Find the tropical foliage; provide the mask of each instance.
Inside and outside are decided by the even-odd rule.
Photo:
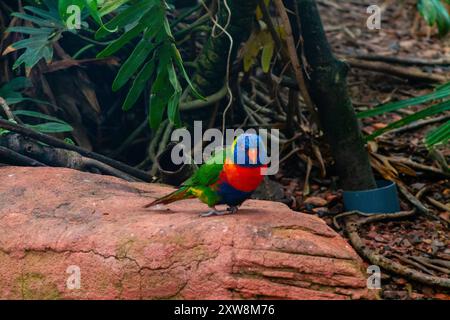
[[[377,130],[366,138],[367,140],[371,140],[387,132],[440,113],[450,110],[450,83],[437,87],[434,92],[428,94],[413,98],[381,105],[373,109],[361,112],[357,116],[360,118],[364,118],[371,117],[390,112],[394,112],[403,108],[423,104],[429,102],[435,102],[431,105],[413,114],[407,116],[390,124],[384,128]],[[432,147],[439,144],[443,144],[448,142],[450,138],[450,121],[449,121],[437,129],[428,133],[425,139],[425,141],[428,147]]]
[[[155,0],[145,0],[135,1],[125,0],[107,1],[85,0],[70,1],[62,0],[57,2],[50,0],[43,0],[43,4],[39,6],[24,6],[25,13],[14,13],[13,15],[32,24],[32,27],[11,27],[7,31],[25,34],[30,37],[14,43],[3,54],[25,49],[15,63],[14,69],[24,64],[28,73],[42,58],[48,63],[52,62],[53,52],[53,45],[67,32],[83,37],[82,31],[90,31],[90,27],[86,22],[76,23],[77,8],[83,18],[91,17],[95,22],[98,28],[93,37],[92,41],[111,38],[106,42],[107,46],[97,54],[98,59],[111,56],[121,50],[134,47],[128,57],[119,70],[112,86],[113,92],[121,89],[128,83],[132,83],[127,96],[123,104],[123,110],[127,111],[133,107],[139,97],[143,92],[150,80],[154,80],[151,85],[150,96],[149,122],[152,128],[157,128],[161,122],[166,109],[169,120],[176,125],[180,125],[179,106],[182,89],[177,71],[189,86],[191,91],[197,98],[202,99],[201,95],[196,92],[183,65],[183,61],[175,43],[167,17],[167,13],[171,8],[165,1]],[[102,18],[114,11],[118,13],[103,23]],[[140,39],[136,44],[132,43],[135,38]]]
[[[26,123],[26,126],[40,132],[47,133],[57,133],[70,132],[74,129],[69,124],[55,117],[31,110],[16,110],[11,112],[17,119],[23,119],[23,118],[32,120],[33,124]],[[8,105],[13,105],[25,101],[41,103],[45,103],[45,102],[29,98],[22,94],[22,90],[30,87],[31,85],[30,81],[26,78],[22,77],[17,77],[0,87],[0,97],[2,97]],[[0,129],[0,135],[5,133],[8,131]],[[42,119],[46,122],[41,122]]]

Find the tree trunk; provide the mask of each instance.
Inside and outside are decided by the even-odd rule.
[[[298,11],[300,19],[301,32],[303,39],[303,49],[308,65],[308,71],[310,76],[309,89],[314,102],[319,110],[320,121],[326,137],[330,145],[341,186],[345,190],[361,190],[374,189],[376,185],[355,113],[348,93],[346,80],[349,67],[334,56],[325,34],[315,0],[297,0]],[[298,48],[299,58],[302,54],[302,48]]]

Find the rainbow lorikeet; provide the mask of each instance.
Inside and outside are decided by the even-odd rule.
[[[209,206],[212,210],[200,216],[205,216],[220,215],[237,212],[238,208],[244,201],[248,199],[261,183],[264,177],[262,173],[262,169],[267,167],[264,163],[267,155],[264,145],[260,137],[255,134],[242,134],[233,142],[232,146],[217,152],[196,171],[191,178],[185,181],[179,189],[161,198],[157,199],[144,207],[149,207],[161,204],[168,204],[176,201],[193,198],[197,198],[201,201]],[[229,206],[226,210],[218,211],[214,206],[224,204]]]

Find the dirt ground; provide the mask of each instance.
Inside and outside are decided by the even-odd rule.
[[[343,59],[357,55],[377,55],[390,56],[405,59],[418,58],[428,61],[450,58],[450,36],[443,39],[438,37],[437,30],[427,27],[421,18],[417,19],[416,1],[378,1],[378,5],[382,8],[381,30],[369,30],[366,25],[368,14],[365,9],[375,1],[325,1],[319,1],[320,10],[328,37],[337,56]],[[396,175],[431,213],[427,216],[420,214],[405,220],[373,223],[361,231],[361,235],[367,247],[399,263],[426,274],[443,278],[449,278],[450,250],[450,236],[448,225],[450,214],[447,209],[450,202],[450,187],[448,176],[432,172],[426,168],[409,167]],[[349,88],[356,110],[360,111],[380,104],[421,95],[432,91],[434,86],[420,81],[393,76],[386,72],[375,72],[352,68],[349,74]],[[286,178],[294,176],[286,167],[278,180],[283,184],[288,202],[294,209],[321,216],[332,226],[332,217],[344,211],[340,192],[336,190],[334,181],[312,177],[309,182],[311,191],[306,195],[304,191],[305,179]],[[449,119],[450,113],[440,115],[442,120],[427,125],[381,136],[370,148],[380,155],[412,160],[426,167],[436,167],[436,162],[430,156],[422,141],[426,133]],[[381,297],[385,299],[450,299],[450,291],[409,281],[399,276],[383,272]],[[368,134],[424,107],[414,106],[397,112],[362,120],[363,131]],[[447,77],[450,73],[450,66],[442,64],[419,66],[422,71]],[[443,267],[430,266],[423,263],[424,259],[440,260]],[[439,153],[448,160],[450,153],[448,146],[439,147]],[[413,206],[401,197],[401,210],[410,210]],[[383,178],[378,171],[377,178]],[[296,175],[305,176],[304,172]]]

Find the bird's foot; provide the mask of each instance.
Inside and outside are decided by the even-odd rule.
[[[231,214],[233,214],[237,212],[238,211],[238,207],[236,206],[232,206],[228,208],[227,207],[227,211]]]
[[[227,210],[218,210],[214,209],[204,213],[200,214],[201,217],[219,216],[225,215],[229,213],[229,211]]]
[[[220,216],[229,214],[233,214],[237,212],[238,211],[238,207],[230,207],[225,210],[216,210],[214,207],[211,211],[204,213],[200,214],[201,217]]]

